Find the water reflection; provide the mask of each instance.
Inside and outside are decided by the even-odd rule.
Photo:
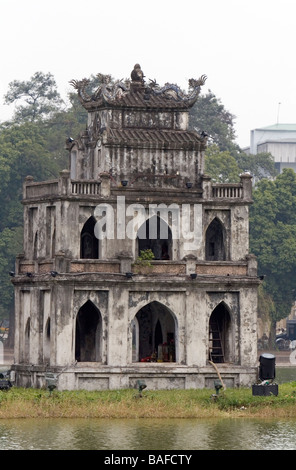
[[[0,420],[0,450],[136,450],[284,450],[296,450],[296,419],[278,420],[269,420],[241,418],[239,419],[159,419],[117,420],[95,419],[54,419],[36,420],[32,419]]]

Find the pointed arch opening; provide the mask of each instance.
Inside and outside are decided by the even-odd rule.
[[[168,260],[172,259],[172,232],[168,224],[162,218],[157,215],[154,215],[143,223],[139,229],[137,234],[138,244],[138,255],[143,250],[151,249],[153,253],[156,260]]]
[[[217,261],[222,261],[226,260],[225,237],[225,233],[224,226],[218,218],[214,218],[212,222],[209,225],[206,232],[206,260]]]
[[[99,259],[99,241],[94,232],[96,223],[96,220],[92,215],[85,223],[81,232],[80,254],[80,258],[85,259]]]
[[[102,318],[99,310],[89,299],[80,309],[76,318],[75,341],[75,360],[78,362],[100,362],[101,360],[102,323]]]
[[[133,352],[133,362],[176,362],[176,358],[177,328],[177,323],[175,318],[169,309],[157,301],[153,301],[141,308],[137,313],[132,323],[133,327]]]
[[[215,363],[221,363],[230,362],[231,358],[231,346],[232,342],[231,329],[231,318],[227,307],[224,302],[221,302],[213,311],[210,317],[209,322],[209,360]]]

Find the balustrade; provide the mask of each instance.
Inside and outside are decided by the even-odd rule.
[[[212,187],[212,197],[215,198],[242,198],[243,193],[242,189],[243,189],[241,184],[225,185],[227,184],[214,184]]]

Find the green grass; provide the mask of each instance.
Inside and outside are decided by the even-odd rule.
[[[252,388],[227,389],[216,395],[214,390],[207,389],[173,390],[153,390],[145,389],[140,397],[137,390],[133,389],[102,391],[62,391],[54,390],[51,394],[48,390],[12,387],[9,391],[0,391],[0,418],[28,418],[65,417],[69,418],[80,417],[107,418],[195,418],[252,416],[263,417],[296,417],[296,382],[280,384],[278,396],[261,397],[252,395]]]

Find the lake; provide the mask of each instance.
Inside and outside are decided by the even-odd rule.
[[[0,420],[0,450],[140,450],[248,450],[296,450],[296,419],[252,419],[248,418],[202,419],[111,419],[58,419],[34,419]]]
[[[58,419],[30,419],[6,419],[0,420],[0,450],[99,450],[103,451],[118,450],[131,450],[135,451],[152,450],[166,451],[181,450],[296,450],[296,419],[255,419],[251,418],[171,419],[77,419],[68,418]],[[276,372],[276,381],[279,385],[284,382],[296,380],[296,367],[277,367]]]

